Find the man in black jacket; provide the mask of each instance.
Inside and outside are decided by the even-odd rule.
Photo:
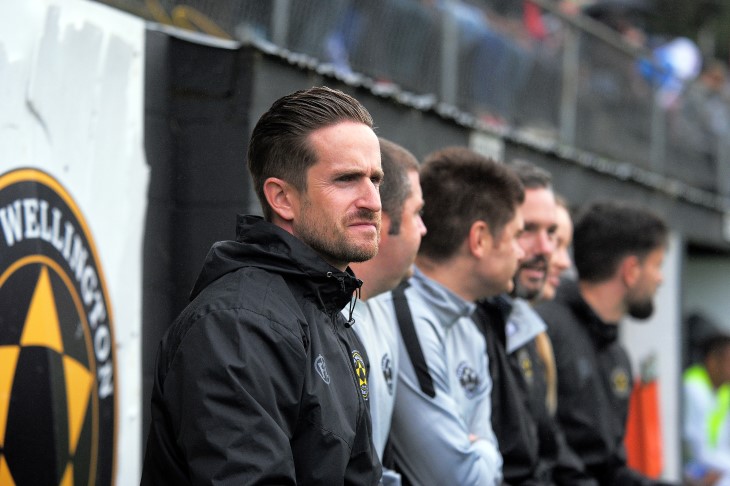
[[[312,88],[280,98],[261,118],[252,132],[248,153],[249,168],[265,217],[239,216],[236,241],[217,242],[210,251],[191,295],[192,300],[166,333],[159,348],[152,400],[152,419],[141,484],[378,484],[382,470],[372,443],[368,405],[367,356],[350,323],[340,310],[349,303],[361,284],[348,267],[350,262],[368,260],[378,251],[381,209],[378,187],[382,178],[379,146],[370,115],[362,105],[346,94],[326,88]]]
[[[628,354],[618,340],[618,322],[627,314],[639,319],[646,319],[652,314],[654,293],[662,280],[661,266],[667,242],[668,228],[662,219],[650,212],[632,205],[614,202],[601,202],[589,205],[576,220],[573,244],[575,265],[579,276],[578,284],[562,283],[556,299],[538,306],[537,310],[548,325],[548,331],[554,347],[558,381],[558,398],[557,417],[569,443],[584,463],[588,472],[603,486],[642,486],[660,484],[627,467],[623,444],[632,384],[632,374]]]
[[[521,206],[525,226],[518,240],[524,254],[514,278],[514,286],[510,297],[505,294],[478,302],[475,321],[486,337],[490,372],[492,379],[492,423],[504,461],[503,472],[505,481],[513,486],[547,486],[555,484],[570,484],[576,486],[595,486],[595,481],[588,477],[577,457],[567,446],[562,435],[547,408],[547,385],[543,360],[539,354],[535,338],[546,329],[544,323],[529,305],[541,292],[547,277],[548,267],[554,248],[554,235],[556,228],[556,206],[550,174],[529,162],[520,161],[512,165],[525,189],[525,199]]]

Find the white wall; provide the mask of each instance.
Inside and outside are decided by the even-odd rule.
[[[142,243],[148,174],[143,151],[144,21],[98,3],[76,0],[0,1],[0,174],[19,167],[40,168],[64,185],[83,214],[95,241],[110,297],[115,332],[117,417],[116,484],[133,484],[139,482],[141,445],[140,332],[141,325]]]
[[[713,257],[708,256],[690,258],[686,261],[684,280],[684,311],[688,313],[698,310],[704,313],[715,322],[730,332],[730,257],[724,256]]]
[[[681,398],[679,385],[681,373],[681,334],[680,298],[682,294],[681,273],[684,248],[680,237],[675,234],[670,237],[670,245],[663,264],[664,281],[655,298],[656,310],[651,319],[646,321],[635,321],[628,319],[622,324],[621,337],[632,359],[634,374],[638,375],[641,362],[650,356],[656,356],[659,383],[664,462],[664,479],[680,480],[681,466],[680,462],[681,452],[680,431],[679,427]]]

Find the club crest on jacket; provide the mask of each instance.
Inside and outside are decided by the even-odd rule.
[[[368,400],[369,394],[369,388],[367,378],[367,370],[363,358],[358,350],[352,350],[352,356],[356,374],[358,379],[358,384],[362,395],[364,400]]]

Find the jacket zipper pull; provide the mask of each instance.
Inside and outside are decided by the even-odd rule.
[[[346,323],[344,327],[349,328],[356,323],[353,317],[354,309],[356,305],[357,301],[360,297],[361,293],[361,288],[359,285],[354,292],[349,305],[348,309],[349,317]]]

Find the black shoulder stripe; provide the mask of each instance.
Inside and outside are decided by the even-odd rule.
[[[432,398],[436,395],[431,376],[416,333],[410,309],[405,294],[405,290],[409,285],[406,280],[392,291],[394,308],[396,316],[400,329],[402,337],[422,391]]]

